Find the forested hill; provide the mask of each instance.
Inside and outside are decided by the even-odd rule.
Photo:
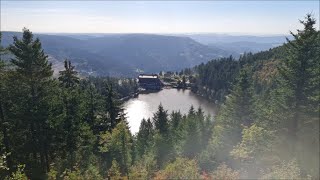
[[[195,40],[203,44],[207,45],[211,47],[218,47],[222,49],[227,49],[230,51],[235,52],[232,54],[237,56],[244,53],[245,52],[249,52],[256,53],[262,51],[264,51],[281,45],[286,42],[286,37],[292,40],[292,36],[288,35],[278,35],[268,36],[264,35],[264,36],[242,35],[238,35],[216,34],[212,34],[208,33],[210,34],[192,34],[187,36],[190,37]]]
[[[316,22],[312,15],[308,14],[301,22],[304,28],[292,33],[294,39],[283,46],[255,54],[245,54],[237,61],[231,57],[217,59],[179,73],[185,85],[188,80],[193,86],[193,90],[207,98],[219,99],[219,105],[215,117],[205,116],[201,108],[195,109],[191,106],[188,113],[183,114],[179,111],[167,112],[160,103],[157,112],[149,119],[142,119],[138,134],[132,135],[118,98],[133,94],[137,89],[137,84],[131,79],[95,78],[79,78],[78,73],[70,61],[65,61],[64,70],[60,72],[58,78],[52,76],[52,67],[43,51],[40,40],[33,38],[33,34],[28,29],[24,29],[22,38],[15,38],[13,44],[7,49],[0,48],[0,58],[9,51],[14,55],[10,62],[0,61],[0,179],[61,179],[65,180],[104,179],[281,179],[319,179],[319,150],[320,58],[320,33],[316,26]]]
[[[245,66],[250,66],[251,71],[253,80],[257,86],[259,83],[268,83],[263,85],[265,88],[270,86],[272,81],[277,72],[277,66],[281,61],[285,59],[287,53],[285,49],[285,44],[268,50],[253,54],[254,53],[245,53],[241,55],[239,59],[236,59],[231,56],[227,58],[220,58],[212,60],[206,63],[202,63],[190,69],[186,69],[180,74],[184,74],[187,78],[189,75],[189,81],[193,82],[192,90],[200,95],[205,96],[213,100],[223,102],[225,99],[226,95],[228,95],[239,74],[241,68]]]
[[[184,71],[184,76],[195,83],[193,90],[202,95],[220,101],[220,107],[213,126],[212,137],[206,152],[200,155],[206,156],[203,167],[208,167],[207,163],[225,163],[237,169],[242,175],[235,177],[236,173],[229,170],[221,179],[227,178],[259,179],[299,179],[304,178],[319,179],[319,138],[320,70],[320,32],[315,26],[315,20],[309,15],[301,22],[305,28],[293,34],[294,40],[288,41],[285,45],[266,51],[254,54],[249,53],[242,56],[238,62],[231,57],[214,60],[196,67],[193,71],[189,69]],[[219,172],[223,171],[225,167],[218,168]],[[208,158],[213,161],[208,162]]]
[[[107,76],[133,76],[141,72],[150,73],[155,73],[164,70],[180,70],[187,67],[191,67],[214,58],[229,56],[231,52],[214,47],[210,47],[199,43],[187,37],[167,36],[162,35],[140,34],[116,34],[105,36],[80,39],[61,35],[55,35],[39,34],[35,36],[40,38],[46,53],[50,55],[50,60],[58,70],[63,70],[63,62],[66,58],[72,61],[81,74]],[[6,47],[13,42],[13,34],[21,38],[21,33],[15,32],[3,32],[2,46]]]

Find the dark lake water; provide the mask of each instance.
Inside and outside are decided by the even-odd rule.
[[[124,103],[124,110],[126,114],[127,120],[128,120],[131,132],[134,134],[139,130],[140,123],[143,118],[147,119],[148,118],[152,118],[154,113],[156,112],[160,103],[163,105],[164,109],[168,110],[168,113],[171,113],[171,111],[176,111],[180,110],[180,112],[184,114],[188,113],[189,110],[192,104],[196,110],[200,105],[207,116],[208,115],[214,116],[215,111],[215,104],[202,97],[195,94],[188,90],[164,89],[158,92],[146,94],[139,94],[138,98],[133,98]]]

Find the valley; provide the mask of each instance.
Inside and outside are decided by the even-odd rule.
[[[72,61],[81,75],[86,76],[104,76],[123,77],[127,76],[134,77],[141,73],[157,73],[161,71],[179,71],[185,68],[189,68],[216,58],[225,57],[232,55],[237,59],[244,52],[256,52],[269,49],[286,41],[284,36],[264,37],[255,36],[207,35],[178,35],[134,34],[38,34],[34,36],[41,39],[44,50],[49,55],[50,59],[54,66],[55,74],[62,70],[64,60],[67,59]],[[21,32],[2,32],[2,40],[1,45],[6,47],[13,42],[13,36],[21,37]],[[211,39],[211,41],[204,41],[204,39]]]

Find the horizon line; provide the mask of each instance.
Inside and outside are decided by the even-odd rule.
[[[28,28],[32,33],[37,34],[46,34],[50,35],[59,34],[70,34],[70,35],[74,34],[85,35],[85,34],[92,35],[97,34],[101,35],[114,34],[144,34],[167,35],[210,35],[214,34],[219,35],[224,35],[239,36],[241,35],[246,36],[244,35],[251,36],[281,36],[290,35],[290,32],[286,33],[287,34],[279,33],[254,33],[234,32],[41,32],[33,31]],[[1,30],[1,32],[16,32],[20,33],[23,31],[9,30]]]

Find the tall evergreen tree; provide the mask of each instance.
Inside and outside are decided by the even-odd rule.
[[[155,156],[157,163],[159,167],[162,167],[167,160],[171,158],[172,154],[172,148],[173,150],[172,144],[172,140],[170,136],[169,135],[169,124],[168,115],[166,109],[165,111],[161,103],[158,107],[158,111],[154,114],[153,119],[154,127],[155,131],[154,142],[154,148]]]
[[[74,70],[74,66],[72,66],[70,61],[65,60],[65,70],[59,72],[60,75],[58,79],[63,87],[62,96],[64,107],[64,121],[63,125],[65,137],[65,157],[67,161],[68,166],[72,166],[76,161],[76,152],[79,144],[80,128],[82,124],[83,117],[83,113],[84,109],[82,109],[83,105],[82,95],[78,86],[79,82],[78,77],[76,77],[77,72]]]
[[[79,82],[79,78],[77,76],[78,72],[73,69],[76,67],[71,65],[71,61],[68,61],[67,58],[64,62],[64,64],[65,70],[59,72],[60,76],[59,75],[59,79],[66,88],[72,87],[78,84]]]
[[[131,153],[132,149],[132,137],[128,127],[124,119],[120,123],[118,123],[111,133],[107,131],[106,132],[101,134],[100,137],[100,143],[99,141],[100,147],[99,146],[100,152],[105,153],[109,152],[111,156],[110,157],[115,160],[119,164],[121,173],[124,175],[128,176],[129,170],[129,166],[131,165],[132,159]]]
[[[0,142],[0,143],[4,148],[5,149],[0,148],[0,154],[4,154],[8,156],[6,156],[7,167],[10,169],[8,170],[12,169],[12,161],[9,153],[11,152],[10,145],[9,134],[8,130],[9,128],[9,124],[5,115],[7,107],[7,103],[8,99],[6,98],[7,97],[8,90],[6,86],[7,81],[8,82],[6,70],[6,65],[2,58],[2,56],[6,54],[7,52],[5,48],[3,48],[1,44],[2,40],[2,34],[0,31],[0,121],[2,137],[2,142]]]
[[[109,131],[110,131],[121,121],[120,117],[122,112],[121,106],[120,108],[119,103],[116,99],[116,92],[114,91],[112,83],[108,84],[106,84],[106,89],[105,102],[106,110],[109,116],[108,116],[110,123],[108,129],[109,127]]]
[[[297,34],[291,33],[294,38],[293,42],[289,40],[285,47],[288,55],[278,67],[281,76],[280,87],[285,93],[284,95],[286,102],[281,107],[288,107],[283,110],[288,112],[288,117],[285,126],[288,130],[287,137],[290,151],[290,155],[298,156],[299,162],[304,162],[303,166],[307,172],[313,171],[312,174],[316,174],[319,173],[319,162],[314,161],[314,157],[319,156],[319,126],[320,82],[320,32],[315,29],[316,20],[308,13],[304,20],[299,21],[304,25],[304,30],[298,30]],[[308,152],[307,154],[303,152]]]
[[[165,135],[167,135],[169,130],[168,115],[166,110],[164,110],[163,106],[160,104],[158,107],[158,111],[154,114],[153,121],[154,122],[155,130],[158,130],[160,134]]]
[[[209,148],[213,151],[212,154],[218,154],[215,156],[222,157],[226,157],[221,161],[225,161],[229,155],[229,153],[233,148],[241,139],[242,129],[246,126],[250,126],[253,121],[252,117],[253,103],[253,94],[252,90],[251,77],[248,69],[244,67],[241,71],[236,84],[233,88],[230,95],[226,99],[226,101],[219,111],[214,123],[214,127]]]
[[[28,94],[24,97],[27,97],[29,102],[26,106],[26,111],[21,119],[24,119],[26,126],[29,130],[27,137],[30,137],[28,147],[25,153],[26,157],[34,163],[33,166],[37,167],[42,173],[49,171],[49,163],[48,144],[47,139],[50,139],[47,135],[47,129],[49,129],[48,121],[46,121],[48,114],[47,105],[45,100],[48,95],[46,89],[46,87],[50,82],[53,72],[51,68],[51,62],[50,64],[43,50],[39,39],[33,40],[33,34],[27,29],[23,29],[23,36],[21,40],[16,37],[14,37],[13,45],[10,45],[9,50],[16,57],[10,60],[15,65],[18,77],[25,86]]]
[[[303,122],[298,122],[305,119],[304,114],[309,113],[310,115],[317,116],[319,112],[319,93],[320,83],[319,79],[320,59],[319,32],[317,32],[314,26],[316,22],[314,18],[308,13],[304,21],[300,21],[304,26],[304,30],[298,30],[298,34],[290,33],[294,37],[294,41],[287,40],[286,49],[288,52],[288,56],[278,68],[283,81],[281,82],[282,87],[286,89],[287,93],[286,94],[288,104],[293,113],[289,123],[289,136],[292,137],[292,142],[296,142],[297,135],[299,124],[303,124]]]
[[[150,119],[145,120],[144,118],[141,122],[138,134],[137,133],[136,148],[138,156],[138,157],[142,157],[145,154],[152,144],[151,145],[152,139],[152,137],[154,133],[153,130],[153,125]]]
[[[187,157],[192,158],[194,158],[199,152],[201,148],[201,137],[200,132],[201,124],[200,120],[196,117],[193,106],[191,106],[188,116],[185,123],[185,128],[186,134],[184,146],[184,150],[183,154]]]

